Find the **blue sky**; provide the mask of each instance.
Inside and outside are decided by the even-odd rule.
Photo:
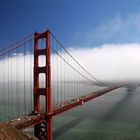
[[[117,43],[115,44],[130,43],[140,43],[140,0],[11,0],[0,0],[0,18],[1,16],[0,25],[0,48],[23,37],[35,31],[40,31],[44,30],[48,28],[54,33],[65,46],[70,47],[90,47],[99,46],[103,44],[112,44]]]

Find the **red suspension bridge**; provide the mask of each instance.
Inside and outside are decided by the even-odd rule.
[[[0,92],[1,96],[0,101],[0,114],[1,112],[0,120],[13,125],[17,128],[21,130],[25,129],[29,127],[34,127],[34,132],[35,136],[41,140],[52,140],[52,117],[67,111],[85,103],[97,97],[123,86],[118,84],[117,85],[109,86],[104,83],[88,72],[70,53],[57,39],[49,30],[45,32],[31,34],[15,43],[8,46],[4,48],[0,49]]]

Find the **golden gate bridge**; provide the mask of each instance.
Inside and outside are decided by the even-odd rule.
[[[103,82],[99,80],[93,75],[86,70],[72,55],[58,40],[50,31],[46,31],[40,33],[36,32],[27,36],[8,46],[0,49],[0,67],[1,65],[0,74],[0,101],[1,105],[0,110],[1,115],[0,118],[1,122],[5,122],[13,125],[18,129],[23,130],[30,127],[34,127],[34,132],[35,136],[41,140],[53,140],[53,133],[52,126],[53,117],[83,104],[95,98],[119,88],[126,86],[130,90],[134,90],[133,86],[125,84],[108,85]]]

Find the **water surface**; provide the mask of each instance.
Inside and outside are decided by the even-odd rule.
[[[68,112],[62,114],[54,118],[53,128],[54,132],[54,140],[122,140],[131,140],[140,139],[140,88],[137,88],[135,91],[131,92],[127,92],[125,88],[121,88],[97,98],[87,103]]]

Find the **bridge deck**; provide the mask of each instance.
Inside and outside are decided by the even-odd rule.
[[[21,117],[13,120],[7,121],[6,123],[12,124],[14,126],[18,129],[22,130],[27,128],[30,127],[31,127],[44,121],[46,117],[47,118],[48,118],[52,115],[53,116],[55,116],[71,109],[76,107],[80,105],[83,105],[84,103],[89,101],[97,97],[98,97],[118,88],[123,87],[121,86],[116,86],[108,88],[95,92],[88,94],[90,95],[79,97],[81,98],[68,102],[67,102],[64,104],[54,108],[52,113],[46,114],[40,114],[24,116]]]

